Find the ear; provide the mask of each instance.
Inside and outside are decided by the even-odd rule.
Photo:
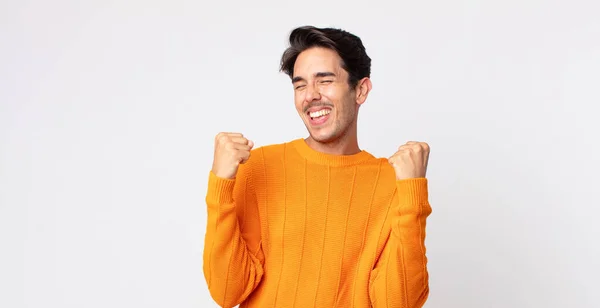
[[[366,100],[368,95],[372,88],[372,84],[370,78],[366,77],[365,77],[359,81],[355,88],[356,97],[356,101],[357,105],[362,105]]]

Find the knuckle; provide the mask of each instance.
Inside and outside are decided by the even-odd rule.
[[[228,139],[228,135],[226,133],[220,132],[222,133],[217,134],[216,138],[218,142],[222,142],[221,143],[227,140]]]

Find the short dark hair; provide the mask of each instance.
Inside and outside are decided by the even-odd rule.
[[[291,31],[289,38],[289,46],[282,55],[280,70],[285,73],[291,78],[293,78],[293,69],[297,58],[300,53],[312,47],[324,47],[336,51],[342,60],[341,66],[349,73],[349,83],[351,87],[355,87],[360,79],[366,77],[370,77],[371,69],[371,61],[361,40],[358,36],[341,29],[329,28],[319,28],[312,26],[302,26]]]

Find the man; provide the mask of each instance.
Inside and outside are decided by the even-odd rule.
[[[291,31],[290,46],[282,55],[281,70],[290,76],[294,90],[295,106],[309,133],[307,138],[253,149],[253,142],[240,133],[219,133],[215,140],[214,160],[210,174],[207,193],[208,219],[204,250],[204,273],[212,297],[222,307],[262,307],[422,307],[429,295],[425,234],[426,219],[431,212],[428,197],[426,173],[429,151],[427,143],[408,141],[388,158],[378,158],[359,148],[357,138],[357,118],[359,107],[365,102],[372,87],[370,79],[370,60],[359,37],[342,30],[327,28],[301,27]]]

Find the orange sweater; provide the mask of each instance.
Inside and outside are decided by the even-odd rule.
[[[262,307],[421,307],[427,299],[429,291],[425,238],[426,217],[432,212],[428,200],[427,180],[423,178],[397,181],[393,169],[384,158],[376,158],[366,151],[352,155],[340,156],[325,154],[312,150],[302,138],[287,143],[267,146],[254,149],[249,160],[241,166],[235,179],[223,179],[210,172],[206,200],[208,207],[208,221],[204,247],[203,271],[212,297],[222,307]]]

